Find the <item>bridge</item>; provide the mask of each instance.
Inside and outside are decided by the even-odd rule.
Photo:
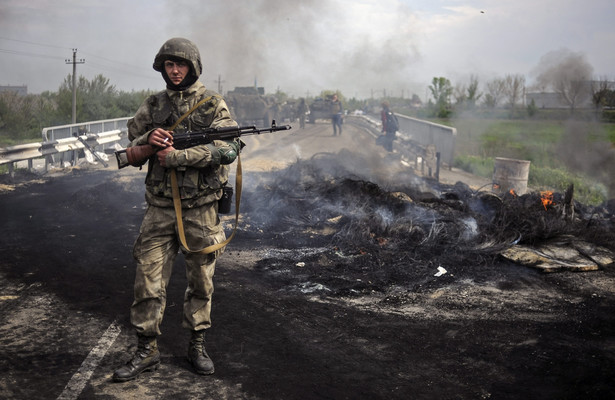
[[[95,158],[106,166],[107,155],[128,144],[126,123],[130,118],[123,118],[95,121],[44,128],[41,142],[18,145],[0,149],[0,165],[8,165],[9,174],[13,175],[16,167],[26,163],[29,170],[33,169],[35,160],[43,160],[45,173],[51,165],[76,165],[81,157],[86,157],[93,162]],[[456,129],[424,120],[398,115],[400,128],[396,138],[396,147],[404,153],[406,160],[414,162],[415,168],[423,170],[426,166],[430,175],[435,174],[437,179],[441,162],[451,168],[453,162],[456,138]],[[347,116],[367,125],[376,136],[379,132],[380,122],[376,116],[358,115],[359,116]]]

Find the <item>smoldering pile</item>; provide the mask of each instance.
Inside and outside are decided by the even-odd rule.
[[[365,277],[368,273],[370,281],[390,282],[408,279],[417,267],[445,265],[468,271],[479,265],[490,265],[515,246],[537,246],[547,243],[583,242],[585,250],[599,246],[609,253],[615,251],[615,215],[611,204],[593,208],[573,201],[571,193],[552,195],[548,204],[539,192],[518,196],[513,193],[499,196],[490,192],[474,191],[462,182],[452,186],[417,177],[408,169],[378,174],[365,167],[371,161],[354,154],[342,152],[337,154],[319,154],[309,160],[300,160],[286,169],[260,175],[253,187],[246,188],[243,202],[244,234],[256,233],[289,250],[264,262],[272,265],[274,258],[280,257],[314,266],[321,274],[328,266],[338,273],[343,271]],[[607,256],[599,266],[612,262]],[[322,251],[306,251],[315,247]]]

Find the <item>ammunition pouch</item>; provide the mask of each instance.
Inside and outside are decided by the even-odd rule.
[[[223,193],[222,197],[218,201],[218,214],[229,214],[231,211],[232,200],[234,191],[232,186],[223,186]]]

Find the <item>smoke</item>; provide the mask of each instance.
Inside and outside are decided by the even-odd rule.
[[[537,66],[532,70],[532,74],[536,77],[536,84],[538,88],[545,89],[551,89],[564,95],[569,95],[573,89],[572,85],[576,82],[584,82],[592,78],[593,68],[589,63],[583,53],[579,53],[573,52],[567,49],[559,49],[561,50],[552,51],[542,56]]]
[[[615,169],[615,150],[611,144],[601,135],[601,124],[581,121],[568,121],[564,135],[558,146],[557,150],[562,160],[566,160],[567,167],[575,171],[579,171],[588,176],[592,177],[604,185],[607,191],[607,198],[611,199],[615,198],[615,175],[612,174]]]
[[[293,2],[275,0],[208,2],[205,19],[202,12],[186,13],[178,25],[178,34],[194,40],[201,49],[206,79],[220,76],[225,83],[224,92],[238,86],[263,85],[268,93],[278,89],[299,96],[318,94],[322,90],[340,90],[348,97],[368,97],[373,90],[407,87],[412,66],[419,58],[411,27],[412,13],[397,2],[388,1],[384,2],[399,8],[397,13],[380,14],[378,10],[385,4],[358,4],[344,1],[316,0]],[[194,1],[184,0],[167,3],[168,10],[194,8]]]

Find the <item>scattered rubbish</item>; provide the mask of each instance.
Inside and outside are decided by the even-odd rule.
[[[438,277],[443,275],[448,272],[447,271],[447,270],[440,266],[438,266],[437,270],[439,271],[433,276]]]
[[[304,283],[299,284],[299,290],[303,293],[310,293],[319,292],[330,291],[332,290],[323,285],[318,283],[306,282]]]
[[[555,241],[548,242],[535,246],[514,245],[502,252],[502,256],[516,263],[542,270],[546,272],[565,271],[593,271],[598,270],[602,267],[612,265],[615,261],[615,255],[606,248],[588,243],[578,239],[568,238],[571,240]]]
[[[300,262],[296,263],[296,266],[299,267],[305,267],[305,262]]]

